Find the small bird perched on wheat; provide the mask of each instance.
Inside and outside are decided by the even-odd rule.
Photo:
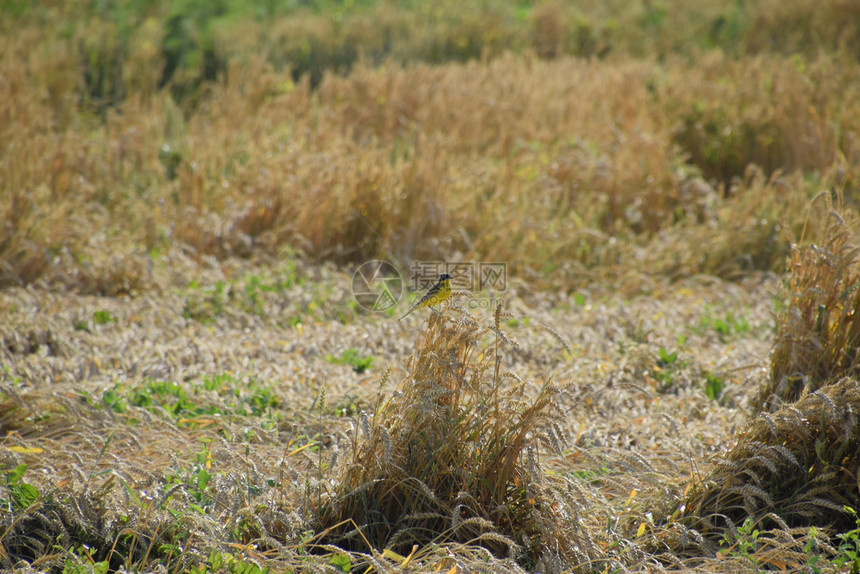
[[[442,303],[450,297],[452,292],[451,275],[447,273],[440,274],[438,281],[428,290],[426,294],[417,301],[408,312],[403,315],[399,320],[401,320],[417,309],[425,307],[430,307]]]

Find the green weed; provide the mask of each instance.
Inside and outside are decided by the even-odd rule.
[[[220,396],[231,400],[230,412],[242,416],[272,417],[272,411],[280,406],[280,400],[276,394],[272,383],[264,383],[254,378],[246,380],[239,380],[227,373],[204,376],[202,383],[203,389],[216,391]]]
[[[748,517],[741,526],[737,528],[738,533],[737,537],[732,537],[727,531],[720,542],[720,546],[727,546],[726,550],[720,551],[725,555],[730,555],[740,557],[749,562],[752,567],[757,570],[759,565],[756,551],[758,548],[757,540],[761,533],[755,526],[753,519]]]
[[[607,466],[603,466],[598,468],[599,467],[584,469],[578,469],[565,474],[584,482],[593,482],[599,480],[603,477],[611,474],[612,470]]]
[[[356,416],[360,413],[362,401],[358,395],[348,394],[342,397],[338,402],[331,407],[331,412],[336,416],[342,417],[349,416]]]
[[[360,374],[365,372],[372,364],[373,360],[373,356],[364,356],[357,350],[353,348],[350,348],[343,351],[340,356],[335,357],[334,355],[330,354],[327,356],[327,360],[335,364],[345,364],[350,366],[355,372]]]
[[[228,302],[226,293],[227,287],[226,283],[222,281],[218,281],[212,287],[204,288],[202,298],[189,298],[186,302],[183,312],[183,318],[196,320],[205,324],[210,323],[216,318],[222,315]],[[189,285],[190,288],[195,289],[199,286],[196,281],[192,281]]]
[[[201,288],[196,279],[189,282],[183,316],[207,324],[222,316],[230,306],[235,306],[248,313],[263,317],[267,313],[266,303],[272,301],[278,294],[286,291],[297,285],[302,285],[304,280],[297,275],[295,263],[290,263],[277,270],[267,273],[249,275],[234,281],[218,281],[212,285]],[[300,317],[294,319],[300,322]]]
[[[247,312],[258,315],[263,315],[263,305],[258,293],[263,292],[270,292],[274,290],[271,286],[263,285],[257,276],[251,276],[245,284],[246,302],[243,307]]]
[[[77,547],[64,550],[65,555],[62,574],[108,574],[110,566],[109,561],[105,560],[100,561],[95,559],[92,554],[92,549],[85,545],[81,545]]]
[[[244,559],[237,553],[233,554],[225,553],[216,550],[212,550],[205,564],[201,564],[194,566],[189,569],[190,574],[206,574],[220,572],[228,572],[231,574],[266,574],[270,571],[269,567],[262,569],[257,565]]]
[[[276,411],[280,403],[272,385],[252,378],[240,381],[229,374],[206,375],[203,379],[184,385],[171,381],[148,380],[138,385],[118,383],[102,393],[101,401],[115,412],[129,415],[128,423],[136,423],[133,407],[164,413],[180,426],[194,425],[195,419],[220,416],[230,419],[237,416],[248,417],[261,417],[263,426],[270,427],[280,418]],[[217,403],[205,400],[200,393],[205,390],[215,392],[220,399]],[[83,393],[82,398],[91,402],[89,395]]]
[[[108,311],[102,310],[98,310],[93,313],[93,325],[103,325],[115,322],[115,317]]]
[[[38,500],[40,493],[35,487],[27,483],[23,480],[28,468],[26,464],[20,464],[13,469],[4,473],[4,478],[5,486],[9,494],[9,507],[13,509],[23,510],[28,508]]]
[[[804,546],[803,550],[807,557],[806,560],[806,564],[811,574],[821,574],[821,569],[818,565],[821,560],[821,556],[813,553],[817,545],[817,539],[818,531],[815,527],[811,527],[809,533],[809,539]]]
[[[665,347],[661,346],[658,350],[656,362],[654,368],[654,377],[659,383],[657,390],[662,393],[671,392],[675,385],[675,379],[679,370],[685,366],[684,362],[679,360],[678,351],[669,351]]]
[[[841,533],[836,536],[840,541],[837,551],[837,556],[833,559],[833,563],[836,567],[841,569],[847,565],[850,569],[851,574],[857,574],[860,570],[860,517],[855,509],[845,505],[845,511],[849,514],[854,517],[857,528],[847,532]]]
[[[716,332],[719,338],[723,342],[727,342],[731,337],[745,334],[749,332],[750,328],[749,324],[745,318],[730,311],[721,316],[714,314],[710,309],[706,309],[705,313],[700,320],[700,326],[702,331],[712,330]]]
[[[658,351],[658,365],[662,368],[674,365],[678,358],[678,352],[674,351],[670,352],[666,348],[661,346]]]
[[[334,553],[329,560],[329,564],[337,570],[341,572],[347,573],[351,572],[352,566],[352,561],[348,555],[344,554]]]
[[[704,391],[707,397],[712,400],[719,400],[726,385],[725,381],[720,377],[710,371],[705,371],[705,376]]]
[[[215,501],[212,495],[207,491],[212,477],[211,466],[212,468],[211,439],[205,438],[201,440],[201,446],[189,468],[181,468],[165,477],[167,484],[182,485],[195,501],[189,505],[191,509],[203,515],[207,513],[207,507],[211,506]],[[178,516],[174,510],[172,514]]]

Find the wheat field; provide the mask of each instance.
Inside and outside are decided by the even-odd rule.
[[[849,0],[782,2],[462,2],[157,0],[12,2],[0,3],[0,462],[0,565],[11,572],[761,572],[853,572],[860,568],[858,373],[858,185],[860,173],[860,6]],[[402,320],[420,263],[503,263],[505,289],[460,289],[439,313],[423,309]],[[355,297],[355,271],[370,260],[389,261],[405,287],[396,306],[374,312]]]

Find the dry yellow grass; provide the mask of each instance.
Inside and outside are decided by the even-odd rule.
[[[38,505],[6,512],[3,545],[12,561],[25,560],[43,569],[88,562],[79,545],[88,544],[94,561],[125,567],[184,569],[207,564],[213,552],[277,570],[323,566],[336,555],[348,556],[353,566],[381,564],[376,570],[397,568],[397,557],[411,553],[410,536],[420,543],[409,566],[415,572],[481,566],[514,572],[542,568],[601,571],[606,567],[642,571],[664,559],[647,545],[654,532],[637,539],[639,525],[682,496],[691,464],[728,445],[731,426],[747,419],[744,409],[765,367],[770,302],[759,295],[776,285],[687,281],[661,287],[656,297],[586,296],[586,301],[516,287],[530,302],[512,296],[507,303],[529,313],[515,322],[501,315],[498,384],[495,379],[494,316],[480,311],[474,324],[450,313],[428,325],[425,317],[402,322],[359,317],[344,325],[330,319],[349,307],[348,275],[300,265],[290,286],[259,292],[259,307],[250,306],[248,287],[256,276],[268,286],[267,269],[239,261],[211,268],[179,260],[176,268],[200,286],[133,297],[98,297],[10,288],[0,302],[6,320],[0,328],[3,442],[0,448],[5,473],[26,463],[23,481],[39,490]],[[340,540],[337,547],[325,544],[350,528],[325,532],[318,519],[319,501],[362,506],[356,483],[383,505],[405,511],[400,539],[374,538],[372,549]],[[750,330],[732,335],[725,346],[704,318],[742,309]],[[325,358],[351,347],[375,359],[363,375]],[[702,390],[704,371],[718,372],[727,384],[724,401],[711,401]],[[677,349],[681,358],[675,366],[659,367],[659,348]],[[407,445],[441,445],[429,436],[449,439],[427,457]],[[504,460],[496,485],[479,479]],[[528,552],[509,558],[503,552],[512,541]],[[465,371],[449,372],[451,348]],[[462,523],[441,510],[463,509]],[[471,434],[483,426],[487,434],[483,445]],[[436,502],[414,479],[432,485]],[[551,385],[568,387],[566,394],[551,394]],[[407,467],[417,474],[401,487]],[[472,482],[453,468],[471,469]],[[313,399],[326,388],[325,406]],[[368,412],[368,436],[359,412]],[[468,544],[470,532],[486,542]],[[531,381],[551,381],[542,391]],[[388,463],[384,427],[391,442]],[[389,365],[393,372],[379,389]],[[354,452],[362,466],[350,465]]]
[[[179,246],[202,256],[273,254],[286,247],[312,258],[346,263],[382,256],[401,261],[457,257],[507,260],[518,271],[560,286],[582,276],[673,270],[681,259],[684,272],[730,275],[745,267],[778,270],[785,249],[780,224],[799,232],[805,202],[825,184],[839,185],[851,197],[856,186],[857,103],[846,97],[858,71],[823,58],[799,69],[796,60],[770,56],[735,62],[715,54],[702,66],[673,61],[660,65],[632,60],[604,63],[567,59],[548,61],[509,55],[484,63],[371,67],[359,64],[348,77],[326,74],[316,91],[257,59],[235,60],[194,111],[184,112],[165,91],[128,98],[100,116],[74,111],[75,75],[67,71],[66,55],[59,48],[32,55],[29,67],[13,57],[4,59],[4,169],[2,203],[7,222],[1,244],[5,285],[27,283],[38,277],[81,277],[66,282],[80,290],[112,293],[142,288],[152,254]],[[107,244],[123,270],[118,275],[97,277],[98,266],[88,265]],[[725,240],[727,253],[714,262],[709,247],[697,239],[714,231]],[[3,38],[9,54],[26,44],[26,30]],[[744,177],[747,161],[762,163],[763,177]],[[790,175],[797,167],[819,174],[813,178]],[[733,88],[752,76],[758,89]],[[768,180],[770,170],[784,170],[786,176]],[[44,83],[24,81],[32,73]]]
[[[846,565],[856,509],[856,378],[856,359],[856,209],[860,164],[856,2],[647,2],[511,3],[446,1],[423,5],[312,2],[282,19],[272,5],[189,2],[107,3],[98,13],[77,2],[3,6],[22,14],[0,18],[0,340],[0,565],[11,570],[326,571],[611,571],[808,569]],[[397,323],[363,313],[351,298],[345,267],[378,256],[408,267],[413,260],[490,260],[508,263],[507,311],[495,314],[455,312]],[[786,307],[770,315],[788,255]],[[820,213],[810,199],[840,197]]]
[[[738,532],[747,519],[763,534],[755,542],[756,561],[761,567],[798,568],[805,563],[810,548],[816,548],[829,558],[838,553],[825,537],[817,537],[815,526],[839,533],[854,531],[857,526],[854,513],[846,510],[857,506],[856,474],[860,465],[855,446],[860,430],[854,413],[860,400],[860,385],[856,379],[847,377],[810,393],[793,404],[769,414],[763,413],[737,435],[735,444],[726,454],[719,457],[711,471],[691,491],[680,508],[683,521],[697,532],[699,550],[715,555],[720,540],[741,540],[752,532]]]
[[[856,377],[858,372],[858,346],[860,342],[860,326],[854,318],[860,302],[858,294],[857,216],[855,210],[845,207],[841,194],[835,199],[823,194],[813,207],[812,217],[825,220],[812,243],[793,245],[789,261],[790,275],[784,290],[784,307],[779,313],[776,341],[771,361],[771,381],[761,391],[760,401],[767,410],[774,410],[843,377]]]
[[[480,319],[469,313],[452,310],[432,316],[391,397],[380,395],[373,411],[363,413],[334,481],[335,489],[320,498],[315,531],[326,532],[324,540],[330,544],[367,553],[382,547],[407,555],[412,547],[456,544],[476,546],[499,558],[511,557],[532,568],[559,562],[594,563],[602,554],[588,535],[578,530],[577,518],[586,508],[586,502],[559,489],[560,483],[545,476],[537,460],[541,449],[563,454],[565,389],[549,381],[528,381],[503,367],[504,357],[516,349],[504,328],[501,303],[492,317]]]

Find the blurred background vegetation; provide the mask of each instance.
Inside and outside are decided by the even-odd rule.
[[[346,72],[362,57],[376,64],[390,58],[397,62],[444,62],[497,57],[506,51],[531,52],[540,58],[624,56],[663,59],[676,54],[694,60],[704,52],[717,48],[734,59],[768,52],[807,58],[830,52],[857,56],[860,49],[860,6],[850,0],[792,2],[721,0],[715,2],[631,0],[565,2],[551,1],[442,0],[431,4],[417,1],[357,0],[85,0],[32,2],[5,0],[0,4],[5,34],[14,34],[33,25],[43,32],[39,44],[62,50],[80,66],[79,96],[92,106],[105,107],[140,91],[148,92],[170,86],[173,97],[183,105],[199,101],[202,84],[228,72],[230,61],[261,57],[277,71],[289,71],[295,80],[308,73],[314,86],[325,71]]]
[[[669,275],[711,273],[730,278],[751,269],[782,269],[787,252],[788,230],[800,234],[809,200],[822,190],[842,191],[851,205],[858,185],[860,107],[857,98],[860,46],[860,4],[854,1],[632,0],[562,2],[319,0],[146,0],[42,2],[0,1],[0,154],[0,209],[6,217],[0,237],[0,285],[24,284],[42,277],[85,292],[117,293],[145,286],[152,257],[177,244],[198,255],[228,256],[288,252],[343,263],[383,256],[405,262],[413,258],[490,257],[506,259],[514,269],[557,285],[599,274],[617,275],[635,269]]]

